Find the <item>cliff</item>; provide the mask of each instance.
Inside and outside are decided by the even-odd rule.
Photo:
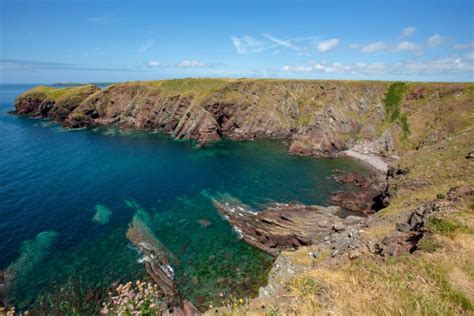
[[[225,136],[235,140],[246,140],[268,138],[291,139],[290,152],[303,155],[330,156],[342,151],[352,148],[384,156],[388,156],[438,141],[463,128],[472,118],[472,113],[464,116],[472,104],[472,84],[422,83],[398,83],[362,81],[325,81],[222,79],[181,79],[178,80],[118,83],[101,90],[92,85],[59,89],[43,86],[37,87],[22,94],[16,101],[16,113],[50,118],[69,128],[102,125],[115,126],[124,129],[136,129],[165,132],[178,139],[190,139],[204,145]],[[441,106],[448,103],[449,107]]]
[[[436,83],[222,79],[184,79],[178,80],[122,83],[112,85],[102,90],[92,85],[60,89],[38,87],[24,93],[16,101],[16,113],[52,119],[69,128],[106,125],[120,128],[165,132],[178,139],[191,139],[202,146],[226,136],[237,141],[269,138],[288,139],[290,154],[321,156],[348,155],[367,162],[382,172],[366,180],[356,175],[336,175],[340,181],[353,183],[362,189],[358,192],[337,192],[330,202],[361,213],[366,217],[341,219],[327,212],[316,212],[319,206],[291,205],[269,205],[262,213],[239,212],[240,216],[231,216],[224,204],[215,201],[217,209],[228,217],[230,224],[239,229],[245,241],[277,257],[266,287],[261,289],[259,297],[248,301],[236,301],[220,309],[216,313],[253,314],[265,313],[300,314],[471,314],[474,310],[474,281],[472,267],[474,257],[474,87],[472,83]]]

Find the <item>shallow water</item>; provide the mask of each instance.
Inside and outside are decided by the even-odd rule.
[[[88,310],[88,303],[101,298],[99,294],[113,282],[144,278],[146,274],[138,252],[124,236],[137,209],[144,210],[150,219],[148,224],[160,241],[177,257],[176,278],[181,294],[199,305],[216,304],[221,297],[253,295],[264,282],[273,259],[245,244],[215,210],[210,199],[217,194],[229,194],[258,209],[268,201],[325,204],[331,192],[343,187],[330,177],[334,169],[349,170],[364,168],[356,162],[345,159],[315,159],[288,155],[286,146],[278,141],[236,142],[222,141],[209,148],[197,149],[189,142],[177,142],[161,135],[105,129],[67,131],[49,121],[25,118],[7,114],[13,107],[15,96],[32,86],[22,85],[0,85],[0,270],[9,267],[18,271],[9,293],[18,308],[31,308],[35,303],[50,308],[66,301],[82,310]]]

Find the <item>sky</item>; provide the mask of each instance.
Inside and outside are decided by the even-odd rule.
[[[0,0],[0,83],[108,82],[196,77],[237,77],[372,80],[449,81],[474,81],[474,0],[368,0],[284,1],[274,0],[234,1],[230,0],[210,1],[171,1],[43,0]]]

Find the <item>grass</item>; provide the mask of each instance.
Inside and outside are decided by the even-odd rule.
[[[410,134],[410,127],[408,119],[408,117],[407,113],[402,113],[404,114],[400,117],[400,121],[402,128],[403,132],[403,136],[406,137]]]
[[[418,249],[424,251],[429,252],[433,252],[440,248],[439,244],[433,239],[425,236],[418,242]]]
[[[453,275],[452,271],[461,271],[465,265],[469,265],[474,259],[474,254],[470,248],[465,246],[467,236],[459,236],[454,240],[448,239],[442,241],[443,246],[439,246],[417,256],[408,255],[384,262],[373,258],[367,257],[347,263],[337,268],[323,267],[311,270],[304,278],[301,286],[292,290],[291,295],[306,298],[297,306],[292,307],[299,311],[311,314],[320,314],[324,311],[330,311],[335,314],[347,315],[356,314],[381,314],[385,315],[398,314],[448,314],[467,315],[474,311],[472,297],[469,286],[472,286],[473,279],[463,272],[458,275]],[[316,289],[323,289],[327,288],[326,292],[317,292],[313,287],[309,288],[307,284],[322,284]],[[464,288],[458,284],[467,278],[469,285]]]
[[[456,222],[454,221],[449,219],[439,218],[432,218],[428,223],[428,229],[433,232],[439,234],[447,236],[451,235],[461,226]]]
[[[397,82],[392,84],[391,84],[388,90],[385,95],[385,97],[383,100],[385,111],[389,118],[391,122],[395,122],[400,116],[401,112],[400,108],[402,99],[406,88],[405,83],[401,82]]]

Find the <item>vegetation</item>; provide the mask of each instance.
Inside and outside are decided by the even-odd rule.
[[[121,284],[115,289],[115,293],[109,293],[109,298],[107,302],[104,302],[101,310],[101,314],[108,315],[155,315],[160,314],[163,310],[161,295],[156,285],[148,282],[137,281],[133,283],[129,282],[125,284]]]
[[[383,100],[385,111],[388,117],[391,122],[395,122],[400,116],[401,112],[400,108],[404,92],[406,88],[405,83],[401,82],[398,82],[391,84]]]
[[[424,236],[418,243],[417,248],[420,250],[429,252],[433,252],[437,250],[440,246],[431,238]]]
[[[390,85],[388,91],[387,91],[383,100],[385,112],[388,120],[391,124],[397,122],[401,125],[403,133],[400,137],[405,138],[410,134],[410,127],[407,113],[402,113],[401,107],[403,99],[404,93],[406,92],[407,88],[406,84],[402,82],[397,82]]]

